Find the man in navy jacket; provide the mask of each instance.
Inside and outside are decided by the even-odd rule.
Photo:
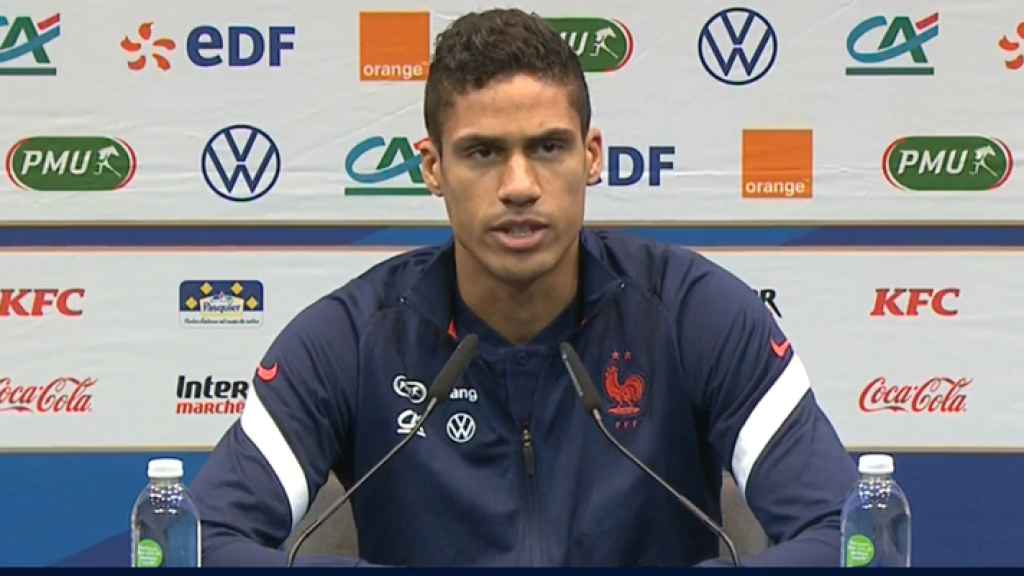
[[[430,140],[422,148],[424,179],[432,193],[445,201],[454,237],[446,246],[419,249],[385,261],[302,311],[280,334],[258,367],[243,415],[226,433],[193,485],[202,518],[204,564],[284,564],[286,555],[279,549],[332,471],[350,485],[410,431],[424,405],[426,387],[465,334],[479,334],[481,352],[415,439],[360,490],[353,503],[363,562],[403,565],[690,565],[718,556],[715,536],[606,441],[579,404],[558,354],[558,343],[569,342],[578,350],[601,393],[602,418],[620,441],[713,518],[720,517],[721,470],[731,471],[742,494],[774,544],[746,565],[837,564],[841,499],[856,480],[853,464],[814,398],[801,358],[752,290],[720,267],[684,249],[583,230],[585,188],[601,177],[602,133],[590,127],[589,93],[577,58],[541,18],[516,10],[495,10],[461,17],[438,38],[423,105]]]

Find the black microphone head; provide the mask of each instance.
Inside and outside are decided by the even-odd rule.
[[[428,394],[428,398],[435,399],[439,403],[448,399],[452,388],[467,366],[478,354],[478,335],[470,334],[462,339],[431,385]]]
[[[567,342],[563,342],[560,346],[562,360],[566,367],[573,385],[587,412],[592,414],[595,409],[599,411],[601,404],[597,390],[582,361],[571,345]]]

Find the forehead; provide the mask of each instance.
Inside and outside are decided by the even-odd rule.
[[[468,135],[515,139],[537,134],[553,129],[564,129],[579,133],[580,129],[580,117],[571,104],[571,88],[566,84],[539,79],[530,75],[520,74],[494,80],[481,89],[455,95],[443,129],[443,142],[451,142]]]

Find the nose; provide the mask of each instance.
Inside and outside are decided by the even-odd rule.
[[[517,207],[528,207],[536,203],[540,197],[541,193],[533,167],[527,158],[521,153],[511,154],[505,166],[498,194],[499,198],[504,204]]]

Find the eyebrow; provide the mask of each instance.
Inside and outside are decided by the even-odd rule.
[[[496,136],[491,136],[480,134],[469,133],[454,140],[452,144],[453,148],[461,150],[474,146],[481,145],[493,147],[506,147],[510,139]],[[527,144],[534,144],[548,140],[554,140],[571,141],[575,137],[575,133],[572,129],[558,127],[546,130],[538,134],[529,136],[525,139]]]

